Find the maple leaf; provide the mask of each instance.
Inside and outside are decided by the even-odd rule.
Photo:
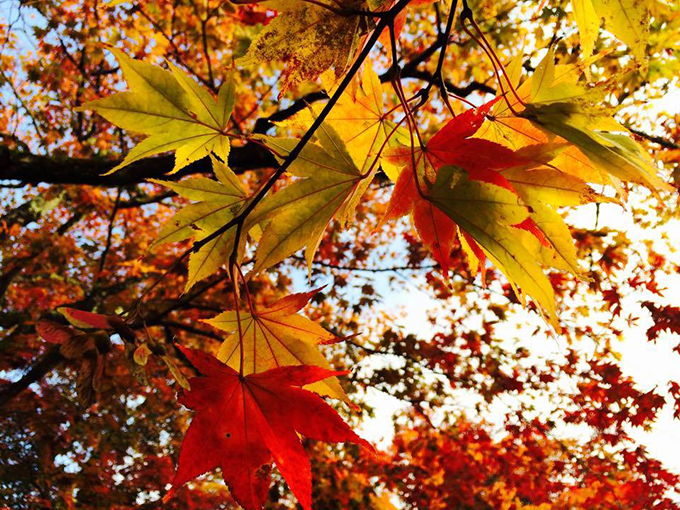
[[[69,323],[79,329],[87,330],[91,329],[112,330],[128,342],[132,343],[136,343],[136,335],[134,332],[123,319],[116,315],[105,315],[63,306],[56,309],[63,315]]]
[[[118,50],[111,48],[123,71],[126,80],[131,90],[86,103],[78,110],[93,110],[117,126],[130,131],[150,135],[129,152],[123,161],[109,172],[114,172],[136,161],[162,152],[175,151],[175,163],[172,173],[191,163],[213,153],[226,162],[230,149],[227,129],[234,102],[234,83],[229,77],[219,89],[217,100],[183,71],[169,62],[170,71],[131,58]]]
[[[495,102],[495,100],[475,110],[469,110],[453,119],[434,135],[425,147],[404,147],[388,150],[388,157],[395,163],[406,166],[399,175],[386,212],[379,226],[389,219],[398,217],[412,212],[415,227],[423,241],[441,267],[444,275],[449,273],[451,252],[459,241],[467,254],[473,273],[483,265],[484,259],[481,250],[476,249],[475,243],[458,232],[455,224],[447,215],[419,196],[413,169],[414,162],[419,181],[430,182],[436,180],[437,170],[445,164],[465,166],[471,178],[495,184],[513,191],[511,186],[498,170],[525,163],[524,159],[516,157],[514,152],[498,144],[484,140],[470,138],[484,121],[484,117]]]
[[[326,70],[334,68],[336,76],[341,76],[353,58],[360,45],[361,37],[365,31],[364,27],[365,21],[362,15],[340,15],[333,11],[337,9],[363,7],[365,2],[355,0],[319,1],[323,6],[297,0],[269,0],[262,4],[281,13],[265,27],[251,44],[245,56],[235,61],[239,65],[261,65],[262,62],[283,61],[286,65],[281,77],[280,97],[290,88],[302,82],[313,80]]]
[[[572,7],[580,34],[583,55],[590,56],[593,52],[594,45],[598,35],[601,20],[604,19],[606,29],[631,48],[633,54],[638,62],[646,69],[646,49],[650,23],[649,2],[645,0],[572,0]]]
[[[518,226],[522,226],[530,216],[529,210],[514,193],[500,186],[469,180],[463,171],[458,170],[454,167],[446,166],[439,170],[437,180],[429,190],[428,200],[449,217],[483,249],[485,255],[506,275],[521,299],[525,291],[546,311],[553,324],[557,326],[553,291],[552,286],[533,256],[523,245],[517,233]]]
[[[151,248],[167,243],[191,238],[197,240],[205,238],[233,219],[244,207],[249,197],[241,186],[237,177],[225,164],[212,157],[213,170],[218,180],[201,177],[190,178],[179,182],[174,182],[151,179],[149,180],[168,188],[185,198],[198,201],[182,209],[167,222],[158,234]],[[227,259],[233,249],[235,229],[229,229],[190,255],[187,280],[185,290],[189,290],[195,283],[217,271]]]
[[[499,170],[526,164],[530,162],[513,151],[497,143],[472,137],[483,123],[487,114],[499,98],[497,98],[475,109],[470,109],[451,120],[430,139],[424,147],[401,147],[388,150],[386,155],[393,163],[413,166],[414,161],[419,178],[432,182],[436,179],[437,169],[444,165],[454,165],[465,169],[471,179],[492,183],[513,190]]]
[[[248,228],[270,219],[264,230],[256,251],[256,259],[252,272],[256,273],[279,262],[303,247],[307,247],[305,255],[310,271],[314,255],[329,222],[336,216],[344,223],[351,217],[358,201],[371,181],[377,169],[363,175],[354,163],[343,142],[329,125],[322,124],[316,134],[320,144],[307,143],[288,170],[292,175],[304,178],[289,185],[261,202],[253,211],[247,221]],[[277,158],[284,159],[300,141],[293,138],[260,137],[264,144],[274,152]]]
[[[487,122],[483,125],[475,136],[493,141],[519,152],[530,146],[553,144],[559,146],[561,138],[552,135],[539,128],[527,119],[504,114],[509,111],[500,109],[487,117]],[[610,184],[610,179],[608,174],[595,167],[585,155],[574,146],[565,141],[568,145],[553,156],[555,157],[544,163],[549,163],[551,168],[557,169],[564,174],[573,176],[584,182],[599,184]]]
[[[446,274],[451,266],[451,252],[459,241],[466,254],[473,272],[481,269],[483,278],[484,262],[487,257],[507,276],[516,292],[521,298],[526,291],[546,312],[556,326],[554,294],[550,283],[533,255],[524,247],[519,229],[526,227],[531,219],[530,212],[515,192],[505,187],[470,179],[464,170],[453,166],[443,166],[438,170],[436,183],[425,183],[426,188],[418,192],[412,170],[407,167],[401,173],[391,197],[386,218],[392,218],[411,213],[415,227],[423,241]],[[533,223],[539,234],[539,243],[544,233]]]
[[[314,366],[279,367],[262,373],[243,376],[211,355],[203,352],[178,346],[192,364],[203,375],[190,379],[191,390],[180,397],[179,402],[196,412],[182,443],[177,472],[170,491],[163,498],[166,502],[180,486],[200,475],[219,467],[234,499],[247,510],[262,508],[267,496],[269,483],[269,466],[273,461],[304,509],[311,510],[311,469],[299,436],[330,442],[352,442],[373,450],[372,446],[353,432],[328,404],[315,394],[301,388],[326,378],[344,374]]]
[[[580,150],[578,135],[568,141],[522,115],[523,105],[513,93],[507,93],[505,101],[495,104],[483,125],[475,136],[499,143],[520,153],[527,150],[528,146],[559,147],[551,159],[546,159],[541,162],[589,183],[611,185],[620,190],[619,178],[612,174],[606,165],[599,165]],[[601,53],[578,63],[555,65],[553,53],[550,49],[531,77],[520,85],[521,67],[521,59],[517,58],[510,63],[506,69],[508,78],[515,86],[517,96],[525,103],[544,106],[554,103],[570,103],[586,107],[604,102],[605,86],[600,86],[587,88],[578,82],[579,76],[601,57]],[[599,124],[603,130],[614,131],[626,131],[623,127],[614,121],[606,111],[600,110],[601,114],[598,121],[586,127],[596,129]],[[511,111],[511,107],[520,114],[519,118]]]
[[[576,206],[594,202],[618,202],[617,200],[598,194],[584,182],[576,177],[551,168],[538,168],[532,169],[513,168],[502,171],[504,176],[530,209],[530,219],[539,230],[541,235],[524,236],[523,244],[544,265],[567,271],[580,276],[582,272],[578,267],[576,250],[569,229],[560,215],[551,206]]]
[[[507,276],[516,292],[521,297],[520,289],[533,297],[557,327],[553,289],[537,261],[538,254],[544,261],[562,268],[576,269],[575,253],[568,230],[558,215],[539,203],[537,212],[533,212],[523,203],[514,187],[501,170],[534,166],[535,162],[499,144],[487,140],[471,138],[483,124],[488,113],[498,100],[496,99],[475,110],[469,110],[451,120],[423,147],[391,151],[392,157],[406,164],[397,181],[385,214],[379,226],[389,219],[411,213],[416,230],[446,276],[452,264],[451,252],[459,244],[466,254],[473,274],[480,270],[484,281],[484,264],[487,257]],[[526,248],[525,243],[532,247],[533,254]],[[521,235],[525,232],[532,238]],[[543,232],[541,225],[549,232]],[[414,173],[413,162],[417,165]]]
[[[604,93],[603,89],[595,87],[589,89],[577,82],[578,75],[574,71],[556,73],[553,50],[550,50],[537,68],[532,81],[531,100],[525,104],[523,109],[518,115],[532,122],[541,129],[549,133],[557,135],[571,143],[586,155],[595,168],[615,179],[610,179],[609,183],[617,186],[616,179],[642,184],[653,190],[668,189],[668,185],[658,176],[658,171],[648,154],[627,134],[627,130],[613,119],[609,110],[597,103]]]
[[[269,307],[259,310],[226,311],[205,322],[221,330],[232,334],[222,343],[218,355],[219,360],[238,370],[241,364],[241,348],[243,348],[243,374],[259,373],[279,366],[300,365],[315,365],[330,370],[328,362],[320,353],[316,346],[320,344],[334,343],[340,339],[302,315],[297,314],[320,289],[308,292],[290,295],[281,299]],[[331,377],[311,385],[307,389],[321,394],[348,401],[348,397],[335,377]]]
[[[340,97],[334,107],[325,119],[325,123],[334,129],[343,142],[354,163],[364,173],[369,172],[379,165],[389,174],[399,170],[393,168],[386,159],[381,157],[386,146],[392,145],[401,137],[406,139],[407,134],[393,122],[385,112],[384,88],[372,66],[367,62],[361,75],[357,77]],[[308,129],[325,107],[315,103],[289,119],[276,124],[283,127],[291,127],[304,130]],[[329,77],[327,72],[321,78],[325,89],[331,97],[335,91],[336,86]]]

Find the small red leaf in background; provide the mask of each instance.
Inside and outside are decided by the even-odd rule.
[[[105,315],[85,311],[67,307],[61,307],[57,309],[72,325],[82,329],[112,329],[112,326],[109,321],[110,317]]]
[[[73,329],[68,326],[63,325],[47,319],[39,319],[36,324],[36,330],[39,336],[46,341],[55,344],[63,344],[72,338],[74,334]]]

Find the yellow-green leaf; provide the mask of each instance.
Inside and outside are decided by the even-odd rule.
[[[233,219],[244,207],[249,197],[241,186],[237,178],[227,166],[213,157],[213,169],[218,181],[202,177],[191,178],[178,182],[174,182],[151,179],[151,181],[169,188],[185,198],[198,201],[183,208],[166,223],[158,234],[152,248],[167,243],[192,238],[196,241],[204,239]],[[188,276],[186,290],[192,287],[195,283],[217,271],[232,253],[235,234],[235,229],[229,229],[190,255]]]
[[[217,102],[212,95],[192,78],[171,63],[170,72],[156,66],[130,58],[120,51],[112,49],[120,65],[130,90],[84,104],[79,110],[94,110],[117,126],[129,131],[150,135],[129,152],[122,163],[110,171],[114,172],[138,160],[168,151],[177,151],[173,173],[210,153],[216,154],[226,163],[230,148],[227,128],[233,105],[233,84],[231,80],[222,85]]]
[[[626,129],[611,116],[611,108],[605,108],[600,102],[606,91],[599,87],[587,87],[581,83],[577,82],[578,74],[567,69],[556,72],[553,52],[549,51],[539,66],[532,80],[531,101],[526,103],[519,116],[530,121],[545,132],[559,136],[572,144],[585,154],[595,168],[604,174],[613,176],[615,179],[604,179],[604,183],[616,185],[617,179],[642,184],[654,190],[668,187],[658,175],[657,169],[649,157],[627,133]]]
[[[151,353],[151,351],[146,343],[142,343],[142,344],[138,346],[135,350],[133,355],[133,359],[136,364],[140,366],[145,366],[148,360],[148,358]]]
[[[572,7],[579,31],[582,53],[586,57],[592,55],[599,31],[600,25],[600,18],[595,11],[592,0],[572,0]]]
[[[445,166],[440,169],[436,181],[429,191],[428,199],[474,239],[493,263],[506,275],[522,300],[523,293],[530,295],[548,315],[554,325],[557,326],[556,311],[552,286],[534,256],[521,244],[521,238],[512,226],[523,222],[529,215],[529,211],[515,194],[508,190],[491,184],[469,180],[464,172],[453,167]]]
[[[629,136],[596,129],[599,125],[613,120],[606,111],[595,106],[589,107],[565,101],[541,105],[527,104],[521,115],[530,120],[540,127],[567,140],[579,148],[596,167],[622,180],[642,184],[654,190],[668,187],[658,175],[658,171],[647,154]]]
[[[518,192],[525,202],[532,199],[555,206],[575,206],[595,202],[614,201],[611,199],[600,195],[583,181],[576,177],[552,168],[539,168],[535,169],[514,168],[502,171],[504,176]]]
[[[306,258],[310,267],[316,250],[327,225],[334,216],[350,217],[358,199],[371,179],[372,173],[366,176],[361,174],[347,151],[343,142],[331,127],[324,124],[319,129],[317,135],[321,145],[308,143],[289,168],[290,174],[305,178],[294,182],[259,204],[248,221],[248,228],[266,219],[271,219],[264,230],[257,249],[253,272],[258,272],[277,263],[306,246]],[[280,157],[285,157],[297,144],[298,140],[262,137],[263,142]]]
[[[344,143],[353,161],[363,174],[371,171],[380,164],[385,165],[388,161],[379,158],[385,148],[386,140],[388,146],[401,136],[405,136],[385,114],[383,86],[370,63],[365,66],[364,71],[340,97],[332,110],[325,119],[325,123],[333,128]],[[316,103],[303,110],[290,119],[280,123],[281,126],[308,129],[323,109],[325,105]],[[331,96],[335,91],[335,87],[325,79],[328,73],[323,73],[322,80],[327,91]]]

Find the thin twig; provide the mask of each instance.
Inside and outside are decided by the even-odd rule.
[[[438,268],[439,264],[434,264],[419,266],[405,266],[379,267],[372,267],[346,266],[323,262],[324,261],[313,261],[311,264],[331,269],[347,271],[377,273],[385,272],[408,271],[414,271],[434,269]],[[304,257],[294,256],[293,259],[299,261],[305,262],[306,260]]]
[[[100,258],[98,270],[97,275],[95,278],[95,283],[99,276],[99,275],[103,270],[105,265],[106,259],[111,247],[112,237],[115,218],[119,208],[122,190],[122,187],[119,187],[117,193],[116,199],[110,216],[109,221],[107,236],[106,240],[105,247]]]

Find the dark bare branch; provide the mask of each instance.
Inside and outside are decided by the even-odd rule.
[[[132,164],[111,175],[103,175],[120,162],[116,160],[73,158],[53,156],[29,155],[23,152],[9,150],[5,147],[0,147],[0,180],[20,181],[25,184],[49,183],[54,184],[76,184],[115,187],[141,183],[147,179],[164,177],[174,166],[174,156],[170,155],[146,159]],[[230,154],[229,163],[236,173],[260,168],[276,166],[276,162],[271,154],[259,145],[249,143],[241,147],[233,147]],[[173,178],[194,174],[212,172],[210,160],[206,157],[189,165],[175,174]]]

